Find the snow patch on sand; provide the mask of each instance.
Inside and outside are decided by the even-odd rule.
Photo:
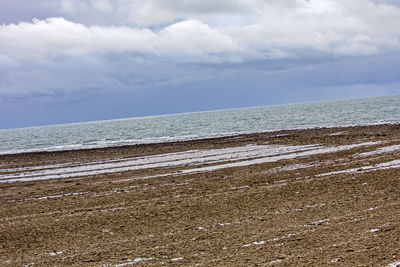
[[[396,262],[394,262],[387,265],[387,267],[399,267],[400,265],[400,261]]]
[[[295,164],[287,166],[286,166],[274,168],[269,170],[263,173],[273,173],[285,171],[290,171],[294,170],[301,169],[309,168],[319,166],[319,164]]]
[[[378,155],[381,154],[394,152],[399,151],[400,153],[400,145],[390,145],[392,146],[381,147],[373,151],[361,153],[359,156],[361,157],[365,157],[374,155]]]
[[[0,182],[5,182],[28,181],[54,179],[61,178],[78,177],[111,173],[164,167],[168,168],[191,165],[200,165],[242,160],[279,155],[312,149],[319,146],[312,145],[298,146],[259,145],[247,145],[245,146],[218,149],[200,150],[194,150],[132,158],[117,161],[111,160],[87,162],[78,162],[73,165],[47,165],[42,167],[38,166],[34,167],[29,171],[22,173],[0,175]],[[13,172],[11,168],[10,172]]]
[[[79,177],[98,175],[120,172],[157,168],[174,168],[184,166],[192,166],[218,163],[218,165],[187,169],[183,170],[178,173],[163,174],[165,175],[180,174],[187,174],[203,172],[209,172],[227,168],[240,167],[264,163],[274,162],[308,156],[327,153],[333,153],[354,148],[379,144],[381,142],[368,142],[363,143],[332,147],[325,147],[318,145],[290,146],[274,145],[249,145],[238,147],[204,150],[193,150],[189,151],[156,155],[133,158],[115,161],[111,160],[100,162],[84,163],[80,162],[65,167],[53,166],[48,165],[44,168],[22,173],[0,175],[0,182],[17,182]]]
[[[50,199],[63,198],[61,197],[76,196],[81,195],[89,193],[90,192],[77,192],[75,193],[70,193],[54,195],[38,197],[32,197],[25,199],[28,200],[37,200]]]
[[[231,188],[231,190],[235,190],[249,188],[249,186],[247,185],[244,186],[234,187]]]
[[[315,175],[318,177],[333,175],[340,174],[361,173],[369,172],[373,171],[390,169],[395,168],[400,168],[400,160],[394,160],[392,161],[386,162],[373,165],[366,166],[338,171],[336,171]]]
[[[54,256],[63,254],[63,251],[57,251],[49,253],[50,256]]]
[[[295,236],[295,234],[291,234],[290,232],[290,234],[280,237],[276,237],[271,239],[265,240],[267,241],[255,241],[251,243],[248,243],[241,246],[244,247],[249,247],[253,245],[264,245],[271,242],[275,242],[280,240],[292,238],[290,237]]]
[[[373,207],[363,210],[364,211],[372,211],[379,208],[378,205],[377,207]]]
[[[275,260],[268,263],[270,264],[277,264],[282,263],[282,260],[280,259]]]
[[[128,262],[123,263],[114,265],[114,267],[121,267],[129,265],[131,265],[141,262],[146,261],[150,261],[154,259],[152,258],[136,258],[132,260],[128,259]]]
[[[311,223],[303,225],[304,227],[315,226],[324,225],[331,224],[329,223],[330,219],[320,219],[322,220],[315,221]]]
[[[341,132],[337,132],[329,134],[327,135],[329,136],[339,136],[347,134],[346,133],[346,131],[339,131]]]

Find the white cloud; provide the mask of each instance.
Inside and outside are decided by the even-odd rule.
[[[49,57],[61,55],[123,53],[136,53],[188,62],[230,62],[298,55],[299,50],[312,50],[333,55],[370,55],[399,49],[400,31],[400,9],[391,5],[378,4],[365,0],[346,1],[342,0],[319,0],[263,1],[259,0],[237,1],[223,1],[213,2],[173,0],[169,1],[127,1],[119,0],[120,6],[128,6],[137,15],[144,14],[156,24],[181,19],[182,21],[173,23],[156,30],[129,26],[89,26],[60,18],[53,18],[0,26],[0,53],[13,57]],[[108,14],[119,5],[111,6],[109,0],[95,0],[87,1],[63,0],[61,4],[65,12],[73,13],[90,6],[94,11]],[[248,18],[238,24],[229,22],[229,17],[238,15]],[[226,20],[217,25],[216,13]]]
[[[228,35],[203,23],[193,20],[183,21],[169,26],[160,31],[156,32],[146,29],[139,29],[124,27],[104,27],[92,26],[88,27],[81,24],[74,23],[61,18],[51,18],[46,20],[35,20],[31,23],[21,23],[17,25],[6,25],[0,26],[0,53],[12,57],[20,59],[39,57],[50,58],[60,56],[67,56],[93,54],[104,55],[110,53],[120,53],[137,54],[165,58],[174,58],[178,61],[191,62],[209,61],[213,55],[235,53],[239,49]],[[229,54],[226,59],[229,61]]]

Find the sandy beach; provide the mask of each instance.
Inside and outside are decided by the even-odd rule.
[[[400,124],[290,130],[189,141],[92,149],[7,155],[0,155],[0,266],[158,266],[162,265],[185,266],[391,266],[400,265]]]

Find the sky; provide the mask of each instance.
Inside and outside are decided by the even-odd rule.
[[[400,1],[396,0],[158,0],[0,0],[0,129],[119,118],[254,106],[400,94]]]

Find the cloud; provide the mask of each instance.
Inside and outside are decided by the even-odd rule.
[[[78,21],[87,25],[108,25],[137,27],[141,28],[162,26],[189,19],[198,20],[211,25],[244,24],[272,21],[279,23],[297,23],[297,19],[305,19],[311,22],[318,20],[321,24],[330,23],[332,18],[339,22],[343,18],[354,19],[370,20],[377,16],[392,16],[399,12],[397,0],[355,0],[351,1],[341,0],[288,0],[284,1],[274,0],[221,0],[217,1],[209,0],[200,1],[196,0],[113,0],[111,6],[109,0],[60,0],[60,10],[64,13],[64,17],[73,21]],[[111,9],[113,16],[107,14]],[[107,8],[99,8],[99,6],[107,6]]]
[[[20,64],[7,68],[0,66],[0,96],[9,100],[16,100],[25,98],[31,96],[48,96],[71,95],[85,91],[89,91],[100,88],[106,88],[111,85],[111,81],[105,71],[105,67],[97,58],[83,57],[78,58],[70,58],[61,62],[42,60],[36,60],[24,61]]]
[[[212,60],[212,55],[235,53],[238,49],[233,41],[229,36],[198,21],[190,20],[173,24],[157,32],[146,29],[139,29],[124,27],[109,27],[87,26],[60,18],[51,18],[44,20],[34,19],[32,23],[23,22],[18,24],[0,26],[0,53],[17,59],[36,58],[51,58],[61,56],[92,55],[103,55],[113,53],[122,53],[135,54],[163,58],[175,58],[180,61],[179,57],[190,56],[183,61],[200,61],[203,55],[205,61]],[[230,61],[228,55],[226,60]]]
[[[156,29],[121,26],[89,26],[62,18],[35,19],[31,22],[25,22],[0,26],[0,53],[15,58],[49,57],[77,55],[119,53],[138,54],[181,62],[202,63],[240,62],[263,59],[291,57],[307,57],[310,51],[333,56],[362,56],[399,51],[400,37],[400,9],[392,5],[378,4],[366,0],[342,1],[325,0],[321,1],[289,1],[284,4],[277,1],[259,1],[253,0],[246,4],[240,1],[223,1],[212,8],[207,7],[197,1],[181,1],[175,0],[167,5],[162,1],[146,1],[142,3],[141,9],[147,8],[156,14],[166,12],[176,19],[175,13],[180,13],[182,18],[192,16],[198,19],[185,19]],[[224,10],[231,15],[239,12],[241,6],[246,6],[248,15],[252,14],[254,21],[241,25],[232,24],[226,25],[215,25],[207,22],[214,19],[200,18],[204,14],[210,15],[212,11],[219,13]],[[64,0],[64,8],[72,12],[79,9],[74,6],[89,5],[100,12],[108,13],[112,7],[107,0],[96,0],[79,2]],[[261,15],[254,7],[259,7],[266,12]],[[175,5],[180,8],[172,9]]]
[[[164,61],[155,60],[151,58],[133,56],[125,55],[108,55],[101,57],[94,55],[80,55],[47,59],[37,58],[18,60],[0,55],[0,102],[18,102],[22,100],[41,97],[68,98],[78,99],[82,97],[94,96],[108,92],[120,92],[124,90],[135,91],[144,91],[153,86],[174,86],[192,81],[198,81],[215,76],[218,72],[193,65],[179,65]]]
[[[78,92],[82,90],[102,90],[106,88],[136,87],[158,84],[173,84],[213,76],[214,69],[222,69],[225,64],[248,65],[252,62],[275,63],[280,60],[280,68],[291,68],[294,61],[309,64],[314,61],[327,61],[350,57],[368,57],[400,53],[400,7],[389,0],[290,0],[286,1],[242,0],[199,1],[195,0],[87,0],[61,0],[53,2],[52,6],[57,5],[55,11],[47,10],[43,4],[40,14],[50,14],[45,18],[0,25],[0,79],[0,96],[22,97],[34,95],[47,95]]]

